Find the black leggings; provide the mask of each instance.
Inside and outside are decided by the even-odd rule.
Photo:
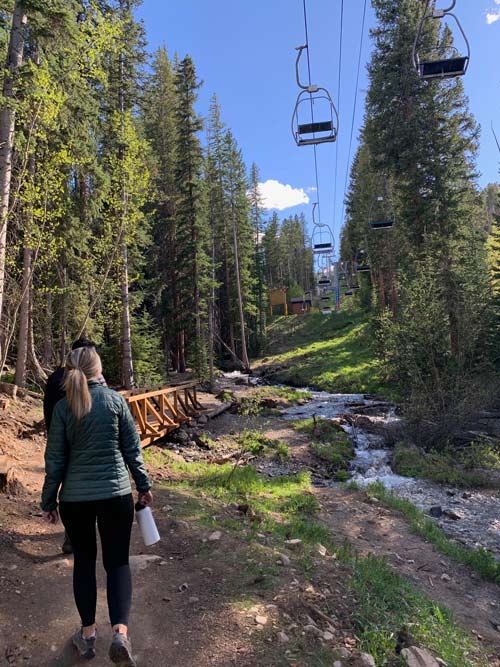
[[[132,494],[102,500],[79,502],[60,502],[60,516],[73,546],[74,558],[73,585],[76,604],[84,627],[95,624],[97,594],[96,571],[97,546],[96,541],[96,521],[100,534],[104,567],[107,575],[107,596],[111,626],[119,624],[127,625],[132,595],[132,585],[129,564],[129,546],[134,513],[134,506]]]

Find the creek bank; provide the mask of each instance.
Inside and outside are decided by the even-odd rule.
[[[444,487],[432,482],[405,477],[395,474],[391,467],[392,452],[390,448],[402,433],[402,428],[394,405],[366,394],[332,394],[325,392],[312,392],[312,400],[305,405],[293,407],[285,410],[284,419],[294,420],[309,419],[313,417],[337,421],[353,440],[356,454],[351,466],[352,481],[362,487],[378,481],[399,496],[413,503],[433,520],[448,536],[469,547],[487,549],[500,561],[500,497],[493,492],[481,491],[467,491],[448,486]],[[321,486],[336,486],[336,482],[323,479]],[[432,507],[442,508],[438,516],[433,516],[430,512]]]

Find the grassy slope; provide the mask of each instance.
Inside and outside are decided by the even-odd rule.
[[[212,530],[221,529],[240,538],[241,548],[253,549],[260,567],[254,572],[255,558],[245,559],[238,553],[240,575],[251,574],[264,575],[270,589],[279,587],[280,568],[275,565],[279,553],[288,553],[296,570],[308,578],[318,569],[316,543],[322,543],[331,553],[335,553],[339,569],[337,586],[342,584],[355,595],[356,603],[351,612],[361,648],[373,654],[379,667],[402,667],[403,663],[395,658],[396,635],[401,626],[411,626],[415,639],[439,653],[449,667],[485,667],[488,663],[476,641],[454,623],[448,611],[421,593],[395,573],[384,560],[374,557],[359,557],[349,546],[336,544],[331,535],[315,518],[320,506],[310,491],[310,481],[307,474],[267,479],[249,466],[234,469],[229,465],[179,464],[171,460],[168,452],[146,453],[146,458],[156,465],[167,464],[177,479],[165,484],[165,488],[183,493],[187,515],[182,517]],[[336,654],[330,648],[311,650],[301,645],[301,637],[294,637],[289,647],[294,649],[301,665],[305,667],[326,667],[332,664]],[[243,502],[253,518],[249,521],[235,515],[231,508]],[[286,540],[291,538],[300,538],[302,542],[301,550],[288,550]],[[291,663],[282,655],[283,661],[262,663],[284,666]],[[265,535],[268,544],[265,553],[260,543]]]
[[[369,327],[364,314],[343,312],[326,316],[315,314],[300,316],[281,317],[274,321],[268,329],[268,349],[270,354],[256,364],[261,367],[276,366],[282,367],[277,372],[272,374],[272,379],[297,386],[308,386],[322,390],[338,392],[366,392],[380,394],[387,396],[393,395],[393,390],[383,380],[381,366],[373,350]]]

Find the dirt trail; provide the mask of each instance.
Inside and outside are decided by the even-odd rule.
[[[140,667],[210,667],[245,667],[290,665],[294,659],[284,657],[287,649],[275,643],[277,633],[293,622],[292,615],[304,613],[300,598],[308,584],[294,568],[282,568],[270,575],[261,576],[261,562],[277,557],[263,545],[258,555],[246,544],[223,530],[221,541],[211,542],[206,539],[212,531],[198,527],[189,517],[189,501],[179,492],[157,488],[155,494],[155,514],[162,541],[152,548],[144,549],[135,525],[130,556],[134,582],[134,598],[130,624],[135,656]],[[2,431],[0,446],[12,455],[23,472],[22,479],[27,490],[20,496],[0,496],[0,667],[68,667],[81,664],[67,639],[79,626],[72,594],[72,558],[61,554],[62,526],[51,527],[43,522],[38,504],[43,477],[44,434],[26,428],[41,418],[40,406],[34,403],[11,406],[11,432]],[[109,639],[104,572],[98,565],[98,654],[91,664],[95,667],[110,667],[107,652]],[[345,630],[340,631],[339,640],[354,646],[354,631],[350,629],[346,610]],[[269,624],[262,628],[255,623],[256,613],[269,617]],[[347,593],[339,584],[339,608],[346,605]],[[150,469],[153,477],[164,480],[166,471]]]
[[[161,490],[156,493],[156,517],[163,539],[155,548],[145,550],[134,527],[132,558],[134,574],[134,600],[130,626],[139,667],[206,667],[213,666],[266,667],[307,664],[276,641],[278,631],[298,626],[304,617],[304,596],[309,586],[292,566],[261,577],[259,555],[254,573],[247,567],[256,557],[242,541],[224,531],[220,541],[206,541],[210,531],[199,526],[189,514],[188,502],[180,492]],[[61,555],[62,528],[44,525],[38,505],[43,475],[44,434],[32,426],[41,419],[41,406],[32,400],[10,408],[9,429],[0,431],[0,448],[10,452],[24,471],[23,480],[26,490],[21,497],[0,496],[0,667],[68,667],[79,664],[66,640],[79,625],[71,588],[72,559]],[[452,609],[462,626],[480,635],[500,652],[500,634],[491,624],[500,622],[500,599],[498,587],[482,582],[476,575],[437,553],[432,546],[410,533],[404,520],[396,513],[366,501],[363,495],[338,489],[319,489],[315,491],[323,509],[321,519],[340,543],[346,538],[361,552],[386,556],[393,567],[432,597]],[[246,427],[257,428],[289,445],[292,456],[289,465],[292,470],[315,467],[307,446],[307,440],[278,418],[244,418],[226,413],[208,426],[213,435],[228,440]],[[330,604],[342,619],[335,645],[354,646],[355,640],[349,617],[349,596],[340,567],[333,562],[317,568],[312,585],[330,590]],[[100,567],[98,618],[99,648],[94,667],[107,667],[108,632],[103,572]],[[255,613],[264,613],[271,620],[262,630],[255,624]],[[264,544],[258,545],[263,559],[274,552]],[[299,638],[303,654],[308,655],[307,639]],[[183,593],[178,590],[183,583],[189,586]],[[166,473],[152,470],[163,480]]]

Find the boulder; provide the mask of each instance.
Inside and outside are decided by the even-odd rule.
[[[429,515],[432,517],[436,518],[440,518],[443,514],[443,510],[441,506],[432,506],[429,511]]]
[[[414,646],[403,649],[401,654],[409,667],[440,667],[440,664],[434,656],[426,649]]]
[[[353,659],[351,663],[350,667],[376,667],[375,660],[372,655],[366,653],[362,653]]]

